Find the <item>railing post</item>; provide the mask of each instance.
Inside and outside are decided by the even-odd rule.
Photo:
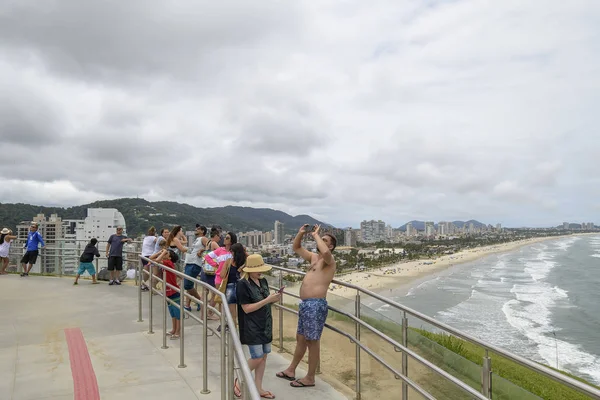
[[[208,329],[207,325],[208,321],[208,290],[203,287],[202,298],[202,314],[203,326],[202,349],[202,353],[203,361],[202,359],[203,377],[203,387],[201,393],[204,394],[208,394],[211,392],[208,388],[208,354],[207,356],[208,346],[207,342],[208,338]]]
[[[180,355],[180,363],[178,368],[185,368],[186,366],[184,360],[184,349],[185,339],[184,341],[185,313],[186,311],[184,306],[185,302],[185,290],[183,287],[185,279],[182,279],[181,283],[181,287],[179,288],[180,296]]]
[[[221,333],[220,331],[221,339],[221,346],[220,350],[221,362],[221,400],[227,400],[227,377],[226,354],[226,336],[227,338],[226,329],[226,321],[224,309],[227,305],[221,301],[221,316],[220,320],[221,326]]]
[[[144,272],[143,266],[143,262],[142,260],[139,264],[138,273],[139,278],[138,287],[138,321],[136,322],[143,322],[142,315],[142,286],[143,270]]]
[[[166,272],[165,268],[162,268],[162,280],[163,314],[163,344],[162,349],[168,349],[167,342],[167,316],[168,308],[167,310],[168,303],[166,293],[167,286],[166,281]]]
[[[356,393],[356,399],[361,400],[361,349],[357,341],[356,346],[356,385],[355,389]],[[361,300],[360,293],[361,292],[357,291],[355,299],[355,315],[360,321],[361,315]],[[357,321],[355,324],[355,336],[358,342],[360,340],[360,325]]]
[[[153,271],[154,265],[150,263],[149,268],[149,273],[150,271],[149,280],[149,292],[148,290],[149,296],[149,329],[148,334],[153,334],[153,294],[154,296],[153,289],[153,282],[154,278]]]
[[[283,331],[283,320],[284,316],[283,309],[279,307],[278,313],[279,335],[279,353],[283,353],[284,352],[283,341],[284,336]],[[283,287],[283,272],[279,270],[279,288]],[[283,295],[282,295],[279,301],[280,306],[281,306],[283,306]]]
[[[408,320],[406,316],[406,312],[403,312],[402,325],[402,343],[404,347],[408,348]],[[402,354],[402,373],[406,378],[408,375],[408,356],[405,351]],[[402,400],[408,400],[408,386],[403,380],[402,385]]]
[[[233,339],[231,335],[231,331],[236,327],[231,327],[228,332],[227,337],[228,346],[227,353],[227,376],[228,394],[229,392],[228,399],[230,400],[234,400],[234,346]]]
[[[490,399],[492,398],[492,374],[491,359],[489,356],[487,348],[485,351],[485,356],[483,357],[482,374],[482,394],[486,397]]]

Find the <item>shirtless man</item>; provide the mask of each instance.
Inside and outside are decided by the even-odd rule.
[[[320,357],[320,340],[328,312],[326,297],[329,286],[335,274],[336,266],[332,253],[336,246],[336,238],[330,234],[320,235],[320,226],[316,225],[311,233],[317,244],[318,253],[315,254],[301,247],[302,238],[308,231],[309,225],[305,224],[299,231],[294,240],[293,250],[311,264],[303,280],[300,290],[299,318],[297,332],[297,343],[292,361],[289,367],[285,370],[276,374],[277,377],[291,381],[290,386],[298,388],[315,386],[315,375]],[[308,372],[304,378],[296,379],[295,372],[298,365],[304,356],[308,347]]]

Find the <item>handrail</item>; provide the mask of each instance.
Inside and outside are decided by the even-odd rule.
[[[572,378],[559,373],[543,365],[539,364],[501,348],[476,338],[469,334],[461,331],[411,308],[402,305],[394,301],[362,287],[333,279],[332,283],[348,288],[352,289],[376,299],[396,309],[418,318],[455,336],[482,347],[487,351],[488,350],[544,375],[559,383],[564,384],[574,389],[595,399],[600,399],[600,390]],[[272,269],[296,275],[305,276],[305,272],[290,269],[273,265]],[[373,331],[373,327],[368,328]]]
[[[222,325],[221,341],[226,339],[226,326],[233,327],[228,330],[229,336],[229,347],[233,349],[244,379],[244,389],[248,389],[251,400],[260,400],[261,398],[253,378],[242,348],[239,336],[235,327],[236,325],[229,310],[227,299],[225,295],[215,288],[195,278],[189,276],[174,269],[169,268],[158,262],[142,256],[141,259],[153,265],[161,268],[164,272],[168,271],[183,279],[191,281],[221,298],[222,306],[221,318],[226,324]],[[178,290],[181,300],[183,306],[186,295],[182,280],[181,286]],[[185,315],[193,315],[183,308],[181,312],[181,321],[184,320]],[[203,317],[206,316],[208,304],[203,301]],[[166,289],[166,279],[163,278],[163,293]],[[181,338],[183,347],[183,325],[182,323]],[[224,367],[225,359],[222,359],[222,373]],[[202,358],[206,359],[208,356],[205,351]],[[222,344],[222,355],[224,355],[224,347]],[[220,377],[223,383],[225,376]],[[142,270],[141,263],[138,271]],[[165,301],[170,300],[165,296]],[[148,274],[152,277],[152,271]],[[229,380],[231,387],[233,383]],[[195,301],[200,301],[196,298]]]

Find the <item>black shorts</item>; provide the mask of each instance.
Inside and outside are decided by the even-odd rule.
[[[22,258],[21,261],[22,264],[35,264],[38,256],[38,250],[33,250],[35,251],[27,251]]]
[[[123,258],[118,256],[110,256],[108,259],[108,264],[107,269],[110,271],[116,270],[121,271],[123,268]]]

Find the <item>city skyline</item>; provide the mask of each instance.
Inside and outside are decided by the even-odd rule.
[[[276,208],[292,215],[307,214],[342,228],[370,216],[395,225],[412,220],[439,221],[476,219],[511,226],[551,227],[565,221],[593,221],[600,212],[600,188],[597,167],[599,113],[595,112],[600,87],[598,43],[600,8],[594,0],[567,2],[548,0],[543,8],[534,2],[385,1],[372,4],[355,0],[338,4],[311,1],[254,3],[214,2],[165,3],[154,0],[83,4],[72,0],[53,2],[42,8],[33,0],[24,0],[4,5],[0,14],[0,80],[0,130],[3,152],[0,161],[0,197],[2,201],[65,206],[90,203],[95,200],[138,196],[154,201],[178,201],[201,207],[231,205]]]

